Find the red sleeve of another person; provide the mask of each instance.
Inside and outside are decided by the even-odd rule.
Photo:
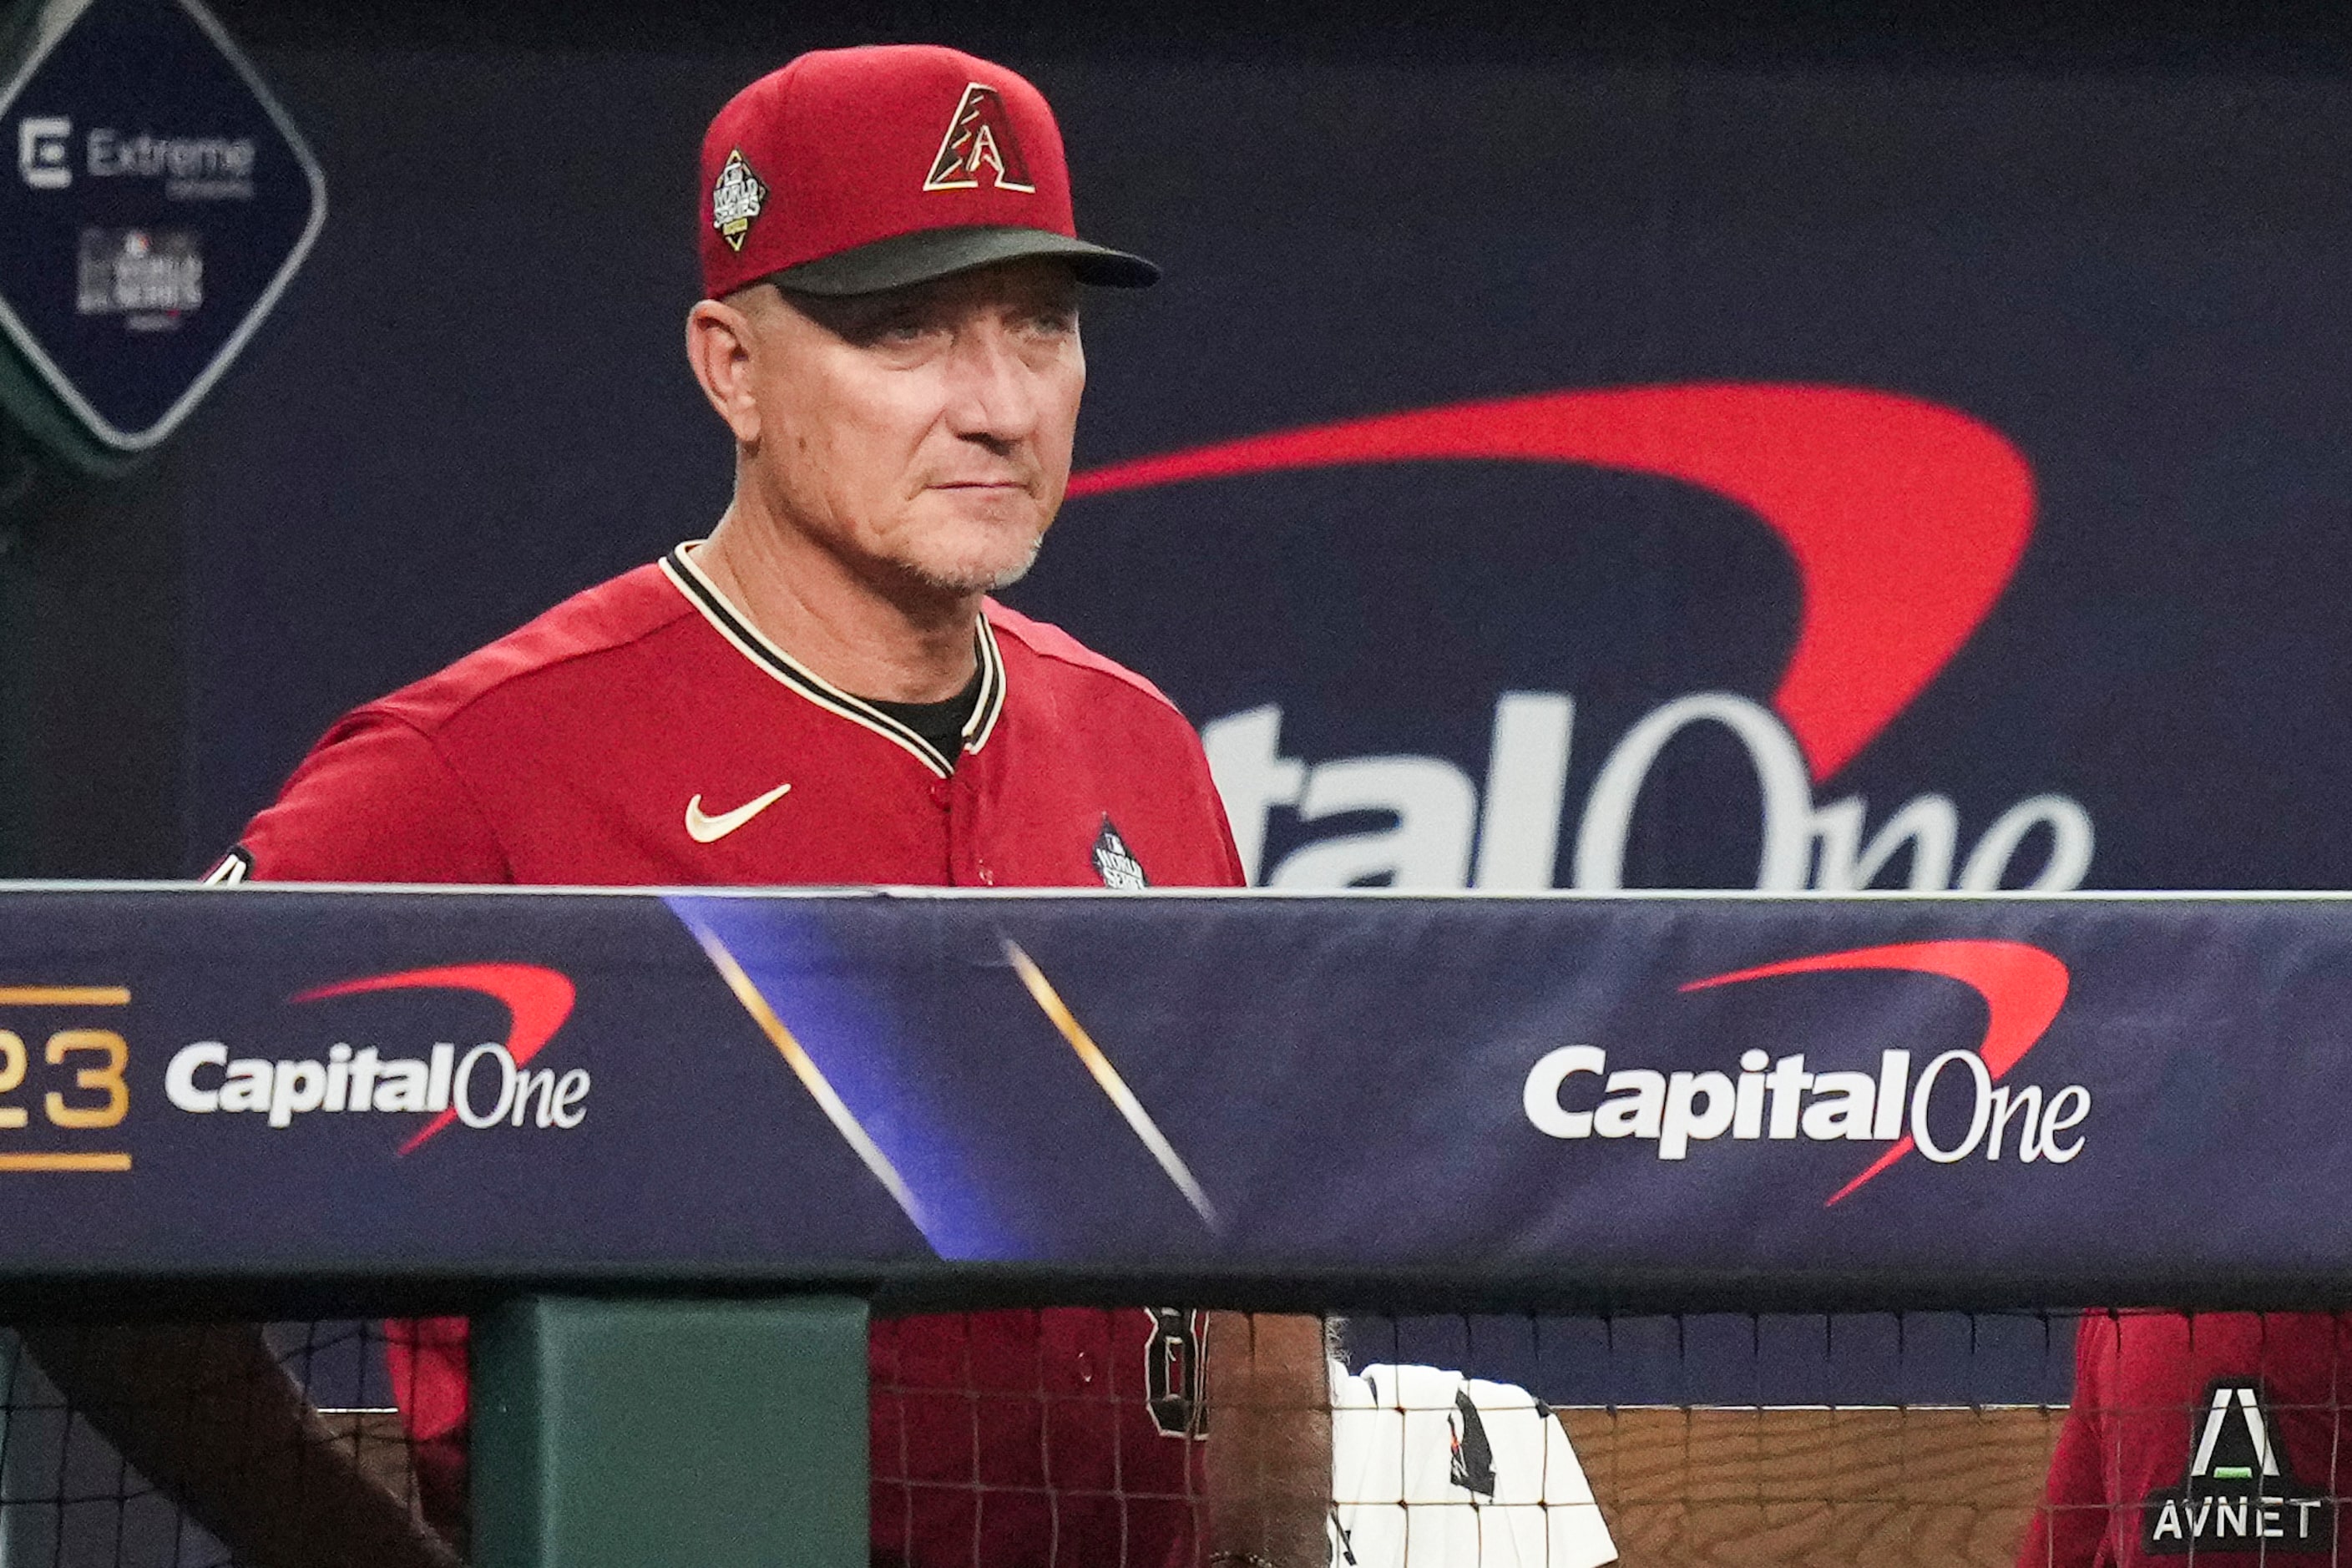
[[[363,708],[341,720],[299,766],[274,804],[254,819],[240,840],[254,879],[405,883],[502,883],[513,880],[506,858],[476,802],[427,735],[402,719]]]
[[[2104,1461],[2105,1366],[2116,1352],[2119,1326],[2112,1316],[2085,1314],[2078,1322],[2075,1385],[2052,1458],[2042,1506],[2036,1510],[2018,1558],[2019,1568],[2107,1568],[2116,1562],[2108,1542],[2112,1511]]]
[[[397,717],[364,708],[341,720],[299,766],[273,805],[254,819],[239,840],[249,877],[262,880],[407,883],[502,883],[513,880],[505,856],[475,802],[425,733]],[[467,1345],[467,1320],[454,1317],[388,1322],[388,1368],[409,1436],[420,1497],[429,1521],[461,1540],[466,1516]]]

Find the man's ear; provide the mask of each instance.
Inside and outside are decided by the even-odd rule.
[[[749,313],[725,301],[705,300],[693,306],[687,320],[687,351],[689,363],[709,401],[732,431],[739,443],[752,444],[760,435],[760,416],[751,384],[756,328]]]

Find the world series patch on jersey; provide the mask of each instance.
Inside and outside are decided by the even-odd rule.
[[[1104,886],[1116,890],[1142,890],[1149,887],[1149,879],[1140,864],[1106,815],[1092,850],[1093,864]]]

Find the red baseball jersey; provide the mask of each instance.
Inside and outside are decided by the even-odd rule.
[[[914,731],[803,668],[737,614],[681,548],[665,559],[589,590],[436,675],[355,710],[332,727],[213,876],[216,879],[623,885],[887,884],[1031,886],[1239,886],[1240,866],[1197,737],[1153,686],[1060,632],[990,602],[979,630],[980,690],[958,758],[945,757]],[[871,1338],[874,1545],[877,1563],[982,1568],[1172,1563],[1189,1558],[1201,1475],[1192,1405],[1200,1368],[1198,1324],[1188,1313],[1132,1310],[978,1312],[877,1322]],[[448,1520],[463,1506],[467,1394],[463,1320],[393,1325],[393,1370],[431,1510]]]
[[[2053,1457],[2044,1501],[2020,1552],[2020,1568],[2130,1568],[2176,1558],[2217,1567],[2346,1560],[2339,1500],[2352,1468],[2340,1420],[2352,1342],[2352,1314],[2130,1312],[2084,1317],[2078,1331],[2075,1390]]]

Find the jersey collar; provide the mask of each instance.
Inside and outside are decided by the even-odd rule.
[[[941,778],[952,773],[953,762],[908,727],[859,698],[824,680],[764,636],[731,605],[691,558],[690,547],[701,541],[690,541],[675,548],[659,562],[663,571],[682,594],[729,642],[767,673],[825,710],[868,729],[905,749]],[[983,613],[975,633],[982,688],[972,713],[963,728],[962,751],[977,753],[991,736],[1004,702],[1005,674],[994,631]]]

